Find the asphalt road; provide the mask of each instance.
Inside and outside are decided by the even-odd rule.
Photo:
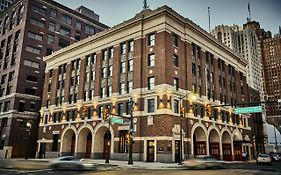
[[[100,171],[85,171],[81,172],[77,171],[54,171],[46,169],[45,170],[25,171],[6,170],[0,169],[0,174],[3,175],[57,175],[130,175],[134,174],[143,175],[164,175],[162,174],[169,175],[222,175],[235,175],[239,174],[248,175],[280,175],[281,173],[277,172],[268,171],[252,170],[232,169],[210,170],[174,170],[176,169],[170,170],[140,170],[136,169],[124,170],[110,170],[104,171],[106,170]]]
[[[244,175],[281,175],[281,162],[275,162],[271,165],[258,165],[252,162],[234,163],[230,163],[226,165],[225,169],[215,170],[194,170],[172,169],[168,169],[152,170],[136,168],[133,169],[131,168],[112,166],[111,167],[102,165],[97,171],[54,171],[49,168],[49,164],[45,162],[27,161],[8,161],[4,170],[3,165],[0,169],[0,175],[15,175],[19,174],[24,175],[69,175],[121,175],[131,174],[150,175],[196,175],[217,175],[215,174],[224,175],[235,175],[239,174]],[[0,167],[4,162],[0,162]]]

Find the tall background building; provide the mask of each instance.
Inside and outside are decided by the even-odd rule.
[[[0,3],[0,14],[1,12],[2,11],[3,11],[12,4],[15,0],[1,0]]]
[[[54,1],[44,0],[19,0],[14,3],[0,15],[0,77],[1,81],[0,88],[0,156],[5,158],[29,156],[34,156],[38,130],[39,110],[41,107],[41,96],[42,96],[45,67],[43,60],[43,56],[49,55],[56,51],[82,39],[101,31],[108,27],[98,21],[98,15],[83,7],[80,7],[80,12],[68,8]],[[90,13],[94,18],[88,17]]]

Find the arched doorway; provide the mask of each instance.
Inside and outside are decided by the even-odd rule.
[[[194,154],[194,156],[199,155],[205,155],[206,153],[206,135],[202,127],[197,127],[194,132],[193,137],[193,144],[194,150],[193,148]]]
[[[75,149],[75,145],[76,137],[74,131],[72,129],[68,129],[63,136],[62,140],[62,144],[61,149],[62,156],[69,155],[74,155]]]
[[[220,150],[219,146],[220,141],[218,132],[214,129],[212,129],[209,134],[209,151],[210,155],[214,156],[216,159],[220,159]]]
[[[222,135],[222,146],[223,160],[230,161],[232,160],[231,143],[231,137],[229,133],[225,131],[224,131]]]
[[[106,156],[110,157],[111,147],[111,138],[112,138],[111,134],[106,126],[100,126],[96,131],[94,137],[94,141],[95,145],[93,149],[94,154],[94,158],[100,159],[104,159],[108,158]]]
[[[235,131],[233,135],[233,139],[234,153],[234,160],[240,161],[244,160],[242,158],[242,143],[243,139],[242,135],[239,131]]]
[[[77,151],[77,155],[81,157],[90,158],[91,158],[91,154],[92,140],[92,134],[89,128],[85,127],[87,128],[83,128],[80,132],[78,136]]]

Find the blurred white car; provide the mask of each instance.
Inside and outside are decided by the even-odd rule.
[[[272,160],[270,156],[267,154],[259,154],[257,158],[257,162],[258,164],[262,163],[267,164],[272,164]]]
[[[50,168],[52,168],[54,170],[95,170],[95,168],[94,164],[84,161],[84,159],[81,159],[77,157],[73,156],[66,156],[62,157],[59,158],[55,159],[54,159],[50,161]]]
[[[218,160],[211,156],[205,155],[200,155],[192,159],[186,160],[185,159],[182,163],[182,167],[183,166],[189,169],[208,169],[213,168],[211,169],[220,168],[224,168],[225,161]]]

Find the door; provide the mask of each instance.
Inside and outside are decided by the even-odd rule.
[[[175,156],[174,154],[175,158],[175,161],[177,164],[180,160],[180,142],[181,141],[177,140],[175,142]]]
[[[154,141],[150,141],[152,140],[148,141],[147,142],[147,162],[154,162],[154,154],[155,152]]]
[[[39,157],[37,158],[45,158],[46,147],[46,143],[40,143],[39,153]]]
[[[238,161],[242,161],[242,144],[239,142],[234,142],[234,159]]]
[[[110,143],[111,139],[111,135],[109,131],[107,131],[104,136],[104,143],[103,154],[103,158],[106,159],[110,159],[110,155],[111,141]]]
[[[209,146],[210,154],[211,155],[217,159],[220,160],[220,154],[219,147],[219,143],[216,142],[212,142],[212,144],[211,142]]]
[[[86,149],[86,153],[85,157],[87,158],[91,158],[91,153],[92,139],[92,134],[89,132],[87,136]]]
[[[231,144],[227,143],[223,143],[222,145],[223,155],[223,160],[230,161],[232,160],[231,148]]]
[[[71,144],[71,148],[70,152],[71,150],[70,155],[74,155],[75,147],[75,136],[73,133]]]

